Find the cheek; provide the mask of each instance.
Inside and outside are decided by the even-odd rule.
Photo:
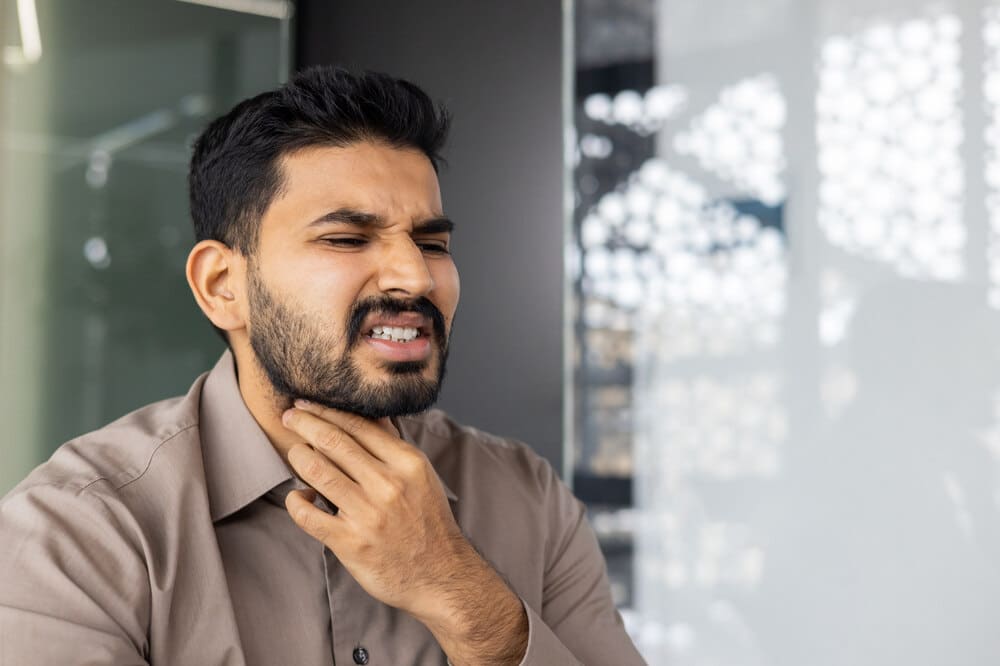
[[[435,286],[436,303],[449,322],[453,317],[458,304],[460,293],[460,281],[457,268],[453,262],[448,263],[436,269],[433,274]]]
[[[317,316],[336,324],[338,328],[344,325],[343,321],[358,298],[364,287],[366,279],[365,267],[348,255],[334,259],[328,256],[310,257],[301,257],[282,272],[282,291],[289,297]]]

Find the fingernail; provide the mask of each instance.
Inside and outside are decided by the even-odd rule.
[[[296,399],[294,402],[295,406],[301,408],[305,409],[311,407],[312,407],[312,403],[306,400],[302,399]]]
[[[287,425],[292,415],[293,409],[289,409],[284,411],[281,418],[282,422]]]

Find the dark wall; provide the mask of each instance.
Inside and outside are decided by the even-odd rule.
[[[449,165],[440,176],[446,214],[457,222],[453,248],[462,277],[462,298],[456,321],[449,372],[440,405],[461,421],[492,432],[525,440],[560,469],[562,458],[562,296],[563,262],[561,75],[561,3],[557,0],[507,0],[503,2],[469,2],[434,0],[410,2],[299,0],[297,14],[297,65],[334,63],[384,71],[413,81],[450,107],[455,119],[446,155]]]

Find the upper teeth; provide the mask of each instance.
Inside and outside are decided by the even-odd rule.
[[[372,331],[371,337],[376,338],[403,342],[412,340],[419,336],[417,328],[405,327],[375,326]]]

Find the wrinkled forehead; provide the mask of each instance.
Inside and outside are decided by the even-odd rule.
[[[365,211],[389,219],[442,215],[442,205],[438,178],[429,158],[418,149],[393,147],[381,142],[360,142],[345,147],[323,146],[305,148],[282,156],[279,163],[283,184],[271,207],[281,207],[282,212],[343,208]]]

